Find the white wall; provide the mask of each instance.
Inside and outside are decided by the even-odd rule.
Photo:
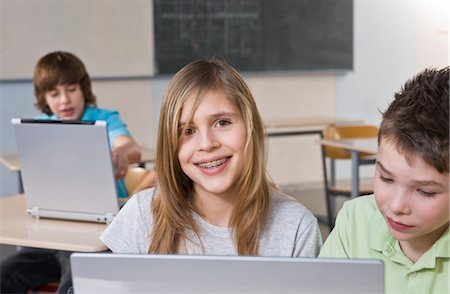
[[[342,76],[337,76],[336,85],[336,116],[358,119],[378,125],[382,119],[379,111],[384,111],[392,100],[395,92],[399,91],[404,82],[418,72],[427,67],[443,67],[449,64],[449,33],[448,29],[450,13],[450,1],[442,0],[428,0],[423,1],[407,0],[354,0],[354,71]],[[340,165],[340,175],[350,175],[350,165]],[[367,176],[372,174],[372,169],[368,168],[361,174]]]
[[[336,78],[336,114],[339,116],[365,120],[371,123],[379,124],[381,117],[376,109],[385,110],[388,104],[392,100],[394,92],[398,91],[403,83],[419,71],[429,66],[442,67],[449,64],[448,55],[449,51],[448,42],[449,38],[448,25],[450,10],[450,1],[442,0],[426,0],[422,1],[408,0],[354,0],[354,71]]]
[[[97,0],[93,1],[89,0],[0,0],[1,24],[0,39],[3,44],[0,57],[2,68],[0,72],[0,79],[17,79],[32,78],[33,68],[38,59],[49,52],[57,50],[73,51],[85,62],[90,64],[90,73],[92,77],[124,77],[151,76],[154,72],[153,20],[152,22],[153,9],[152,0]]]

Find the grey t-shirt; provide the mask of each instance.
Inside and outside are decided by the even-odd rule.
[[[322,240],[317,221],[311,212],[293,198],[274,190],[271,196],[271,205],[267,227],[261,236],[259,254],[263,256],[292,257],[316,257],[322,244]],[[107,228],[100,238],[103,243],[115,253],[147,254],[150,242],[149,237],[153,222],[153,218],[150,212],[150,206],[155,190],[151,188],[135,194],[120,211]],[[197,214],[193,212],[193,217],[198,227],[202,246],[193,232],[188,231],[187,235],[191,241],[187,241],[185,253],[190,254],[223,255],[237,255],[234,243],[228,228],[216,226],[208,223]]]

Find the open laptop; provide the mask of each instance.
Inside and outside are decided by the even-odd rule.
[[[119,210],[119,206],[107,130],[105,121],[66,121],[23,119],[13,118],[12,123],[15,135],[20,166],[20,170],[27,203],[27,211],[31,216],[40,217],[87,221],[109,223]]]
[[[155,255],[142,255],[95,253],[73,253],[71,257],[72,276],[75,293],[230,293],[384,293],[384,266],[382,261],[376,260],[297,258],[221,256]]]

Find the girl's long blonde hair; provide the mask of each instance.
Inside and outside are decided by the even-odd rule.
[[[199,60],[189,64],[176,73],[170,83],[161,108],[158,133],[156,167],[159,182],[151,207],[154,223],[150,233],[151,242],[148,252],[166,254],[179,253],[180,246],[185,246],[187,239],[186,231],[191,230],[197,234],[197,229],[191,213],[193,209],[190,204],[189,199],[193,191],[193,181],[183,173],[178,160],[178,150],[180,142],[178,126],[183,105],[188,98],[195,95],[196,99],[194,106],[198,104],[204,94],[210,91],[222,92],[240,111],[246,127],[245,166],[236,186],[238,190],[238,195],[229,223],[235,242],[236,250],[239,255],[259,255],[259,239],[267,221],[270,202],[270,192],[272,185],[266,173],[266,142],[264,126],[251,92],[243,79],[235,69],[222,60]]]

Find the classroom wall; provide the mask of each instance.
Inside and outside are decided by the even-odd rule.
[[[273,119],[298,116],[331,115],[378,124],[380,119],[377,109],[384,109],[402,83],[415,72],[426,66],[443,66],[448,64],[448,31],[447,22],[449,9],[447,1],[440,0],[426,1],[380,1],[354,0],[354,71],[340,74],[309,72],[302,72],[287,74],[243,74],[254,94],[259,108],[264,119]],[[94,79],[93,88],[98,97],[99,106],[118,109],[139,143],[149,147],[154,147],[160,105],[169,77],[163,77]],[[299,184],[318,183],[322,180],[319,149],[314,137],[292,138],[273,138],[269,142],[270,150],[268,167],[273,179],[279,184]],[[32,117],[38,113],[33,107],[34,101],[31,80],[0,82],[0,153],[16,151],[10,121],[10,117]],[[0,195],[9,195],[17,192],[17,176],[0,166]],[[4,26],[2,17],[1,29],[3,33],[14,34],[14,20],[18,23],[28,21],[24,19],[12,19],[9,26]],[[7,1],[0,2],[2,16],[8,12]],[[48,20],[54,20],[56,28],[61,18],[53,15],[47,15]],[[40,0],[27,2],[28,5],[39,5]],[[1,45],[15,47],[14,42]],[[30,45],[27,49],[31,54],[34,48]],[[147,5],[151,1],[138,1]],[[98,14],[98,19],[108,14]],[[88,71],[91,65],[86,61]]]
[[[375,0],[354,0],[354,71],[336,78],[336,114],[343,117],[356,118],[361,118],[369,122],[379,124],[381,117],[377,110],[385,110],[389,102],[393,100],[393,95],[407,79],[411,78],[414,74],[427,67],[443,67],[449,65],[449,34],[450,2],[445,0],[427,0],[423,1],[405,0],[398,1],[394,0],[379,1]]]
[[[151,0],[93,0],[59,0],[55,1],[41,0],[1,0],[0,4],[1,22],[4,29],[0,31],[1,40],[4,45],[2,49],[0,79],[23,79],[30,78],[34,66],[37,60],[45,54],[56,49],[73,51],[85,62],[89,64],[90,74],[95,77],[125,77],[148,76],[154,74],[153,17],[153,6]]]

